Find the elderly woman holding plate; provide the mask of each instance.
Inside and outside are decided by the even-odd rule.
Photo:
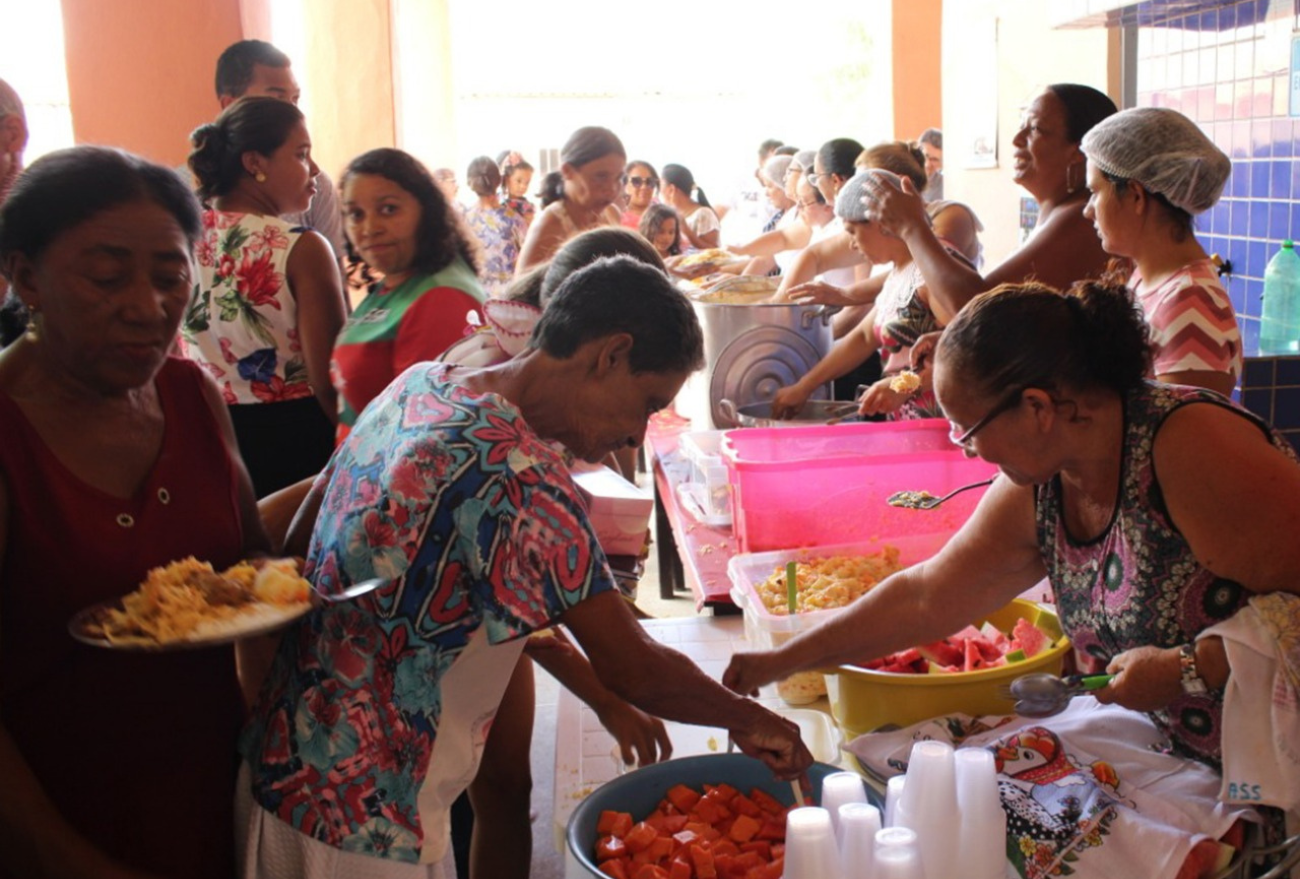
[[[124,596],[153,568],[191,555],[222,568],[268,548],[223,397],[199,366],[169,355],[195,279],[191,249],[201,233],[199,206],[174,172],[112,149],[82,147],[46,155],[20,177],[0,212],[0,267],[31,315],[25,335],[0,353],[0,560],[0,839],[0,874],[82,877],[229,877],[232,873],[233,748],[243,713],[234,650],[228,646],[163,655],[104,651],[75,642],[66,631],[70,617],[87,605]]]

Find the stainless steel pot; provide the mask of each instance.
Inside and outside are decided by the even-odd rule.
[[[721,400],[730,400],[737,408],[770,401],[779,388],[792,384],[808,372],[830,350],[833,340],[831,318],[836,309],[825,306],[784,303],[741,304],[692,300],[692,304],[703,329],[705,362],[704,372],[693,377],[679,402],[679,410],[688,415],[697,429],[738,427],[740,422],[721,408]],[[827,398],[830,389],[823,385],[811,397],[814,401]]]
[[[784,427],[805,426],[811,424],[824,424],[830,422],[843,423],[861,420],[853,404],[846,401],[808,400],[796,415],[788,419],[777,419],[772,416],[772,406],[770,402],[753,403],[737,407],[728,398],[720,401],[720,407],[739,427]]]

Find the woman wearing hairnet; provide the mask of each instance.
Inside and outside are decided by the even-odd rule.
[[[1087,187],[1091,195],[1084,215],[1093,221],[1106,252],[1133,260],[1136,268],[1128,282],[1147,317],[1155,350],[1153,369],[1159,381],[1199,386],[1230,395],[1242,369],[1241,337],[1231,303],[1214,266],[1194,235],[1192,218],[1215,205],[1231,170],[1231,162],[1190,119],[1168,108],[1133,108],[1107,118],[1086,134],[1080,147],[1087,157]]]

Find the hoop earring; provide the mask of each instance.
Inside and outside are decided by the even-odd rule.
[[[1073,181],[1073,172],[1077,165],[1071,165],[1067,166],[1066,181],[1067,194],[1073,194],[1078,190],[1078,186]]]
[[[34,308],[29,308],[28,319],[24,332],[24,337],[27,342],[34,344],[40,342],[40,333],[37,321],[37,310]]]

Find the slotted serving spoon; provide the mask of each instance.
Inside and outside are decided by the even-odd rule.
[[[935,496],[923,491],[900,491],[888,497],[886,501],[889,505],[909,509],[930,510],[935,508],[958,494],[972,489],[990,486],[995,479],[991,478],[960,487],[943,496]]]
[[[1004,697],[1016,699],[1014,709],[1016,714],[1023,717],[1040,718],[1050,717],[1063,711],[1074,696],[1101,688],[1109,684],[1113,677],[1109,674],[1088,675],[1074,675],[1063,678],[1043,673],[1018,676],[1003,692]]]

